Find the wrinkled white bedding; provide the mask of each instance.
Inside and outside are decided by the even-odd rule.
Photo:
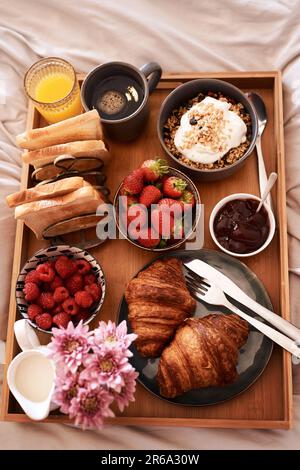
[[[0,338],[4,340],[14,233],[13,213],[5,206],[4,196],[18,189],[21,165],[19,153],[14,144],[15,135],[25,129],[26,103],[22,88],[23,73],[32,63],[43,56],[61,56],[73,63],[78,71],[86,72],[99,63],[111,60],[123,60],[139,66],[150,60],[159,61],[165,71],[275,70],[282,69],[284,81],[285,129],[290,255],[292,312],[294,321],[300,326],[300,234],[300,132],[300,0],[211,0],[207,2],[192,0],[85,0],[77,3],[72,0],[26,0],[0,0],[0,231],[1,286],[0,307]],[[91,449],[168,448],[212,449],[221,448],[235,449],[264,448],[300,448],[300,401],[298,396],[295,400],[296,420],[294,431],[248,431],[147,428],[108,428],[103,432],[81,432],[70,427],[56,425],[0,423],[0,449],[24,448],[57,449],[87,448]]]

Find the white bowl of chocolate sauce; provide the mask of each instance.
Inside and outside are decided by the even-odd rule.
[[[237,193],[226,197],[219,201],[213,209],[210,216],[209,225],[210,233],[213,240],[220,249],[226,253],[236,257],[247,257],[256,255],[261,252],[269,245],[273,238],[276,228],[276,224],[273,212],[267,203],[264,203],[258,213],[255,213],[260,202],[260,198],[254,195],[246,193]]]

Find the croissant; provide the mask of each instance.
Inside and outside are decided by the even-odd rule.
[[[181,261],[175,258],[166,258],[154,262],[147,268],[139,273],[137,277],[131,280],[127,286],[125,293],[125,297],[128,304],[129,313],[128,318],[131,324],[132,329],[138,336],[135,344],[140,354],[145,357],[155,357],[160,355],[164,347],[172,338],[177,327],[187,318],[193,313],[196,307],[196,302],[191,296],[186,286],[183,274]]]
[[[236,366],[238,359],[238,350],[247,340],[249,332],[247,322],[234,314],[211,314],[205,317],[189,319],[178,329],[174,338],[170,345],[165,348],[159,362],[157,378],[161,395],[167,398],[174,398],[192,389],[204,387],[220,386],[234,382],[237,376]]]

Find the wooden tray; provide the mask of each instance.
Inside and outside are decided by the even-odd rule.
[[[276,170],[279,174],[279,180],[272,194],[278,227],[277,232],[270,246],[262,253],[245,261],[265,285],[272,301],[276,312],[280,312],[284,318],[289,319],[289,302],[287,256],[287,238],[282,103],[282,88],[280,72],[251,72],[233,73],[204,73],[168,74],[163,76],[156,91],[151,95],[151,113],[149,123],[140,138],[132,143],[122,144],[114,142],[109,142],[112,153],[112,160],[107,171],[108,178],[107,183],[113,194],[119,183],[129,171],[134,169],[144,160],[163,153],[156,134],[156,122],[159,109],[164,98],[177,86],[191,79],[207,77],[224,79],[247,91],[252,90],[258,92],[264,99],[268,114],[268,123],[262,139],[263,151],[268,173]],[[276,346],[270,361],[265,371],[253,386],[241,395],[225,403],[206,407],[186,407],[174,405],[155,397],[138,384],[135,401],[122,415],[108,421],[115,424],[132,425],[154,425],[235,428],[278,428],[287,429],[291,426],[292,416],[292,392],[291,363],[289,355]],[[90,251],[101,263],[106,275],[108,287],[107,294],[101,313],[101,318],[115,320],[122,295],[126,284],[142,266],[156,256],[133,246],[125,240],[111,240]],[[218,200],[231,193],[243,191],[259,195],[256,156],[254,152],[243,168],[231,177],[223,181],[207,184],[196,182],[205,208],[205,247],[216,249],[209,234],[208,227],[208,219],[212,208]],[[18,352],[18,347],[14,338],[13,327],[15,321],[19,316],[16,310],[15,293],[16,278],[23,264],[34,252],[42,247],[47,246],[48,242],[37,241],[32,233],[19,221],[17,225],[12,281],[7,342],[6,367]],[[1,414],[3,420],[23,422],[30,421],[12,396],[4,379]],[[45,125],[39,114],[30,103],[28,115],[28,129]],[[31,186],[30,171],[25,164],[22,173],[22,189]],[[49,416],[47,422],[66,422],[66,416],[54,413]],[[41,336],[41,342],[49,341],[49,335]],[[71,237],[71,243],[76,244],[76,239]]]

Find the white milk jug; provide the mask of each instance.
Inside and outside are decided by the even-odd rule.
[[[15,322],[14,329],[17,341],[23,352],[20,353],[13,359],[8,368],[7,375],[7,379],[10,390],[26,414],[33,420],[42,420],[46,418],[53,407],[51,405],[51,398],[54,390],[55,382],[55,366],[53,361],[47,357],[47,347],[41,346],[37,336],[33,329],[25,319]]]

